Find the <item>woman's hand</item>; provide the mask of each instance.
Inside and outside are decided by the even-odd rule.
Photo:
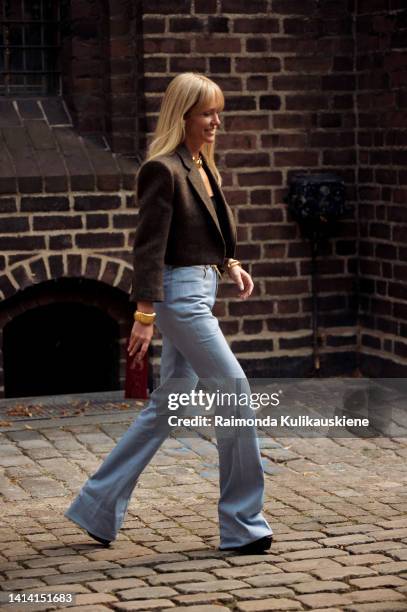
[[[130,366],[132,370],[139,364],[141,364],[147,351],[149,345],[154,332],[154,327],[153,323],[146,325],[143,324],[138,321],[134,321],[131,333],[129,344],[127,349],[130,356],[134,356]]]
[[[237,285],[240,290],[239,297],[243,299],[248,298],[251,294],[254,288],[254,284],[250,275],[238,265],[235,265],[228,270],[229,276]]]

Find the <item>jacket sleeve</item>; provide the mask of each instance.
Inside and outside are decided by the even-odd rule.
[[[165,164],[157,160],[146,161],[141,167],[137,179],[136,195],[139,208],[138,223],[135,235],[133,249],[133,272],[131,293],[129,299],[133,301],[163,301],[164,297],[163,288],[163,271],[166,248],[173,210],[173,200],[174,186],[172,173]]]

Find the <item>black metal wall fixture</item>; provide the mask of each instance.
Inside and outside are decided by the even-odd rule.
[[[293,176],[289,184],[289,191],[284,200],[288,205],[288,209],[292,217],[299,223],[302,235],[311,241],[312,265],[311,269],[312,291],[313,358],[315,375],[320,373],[320,362],[318,342],[318,309],[317,305],[318,289],[318,276],[317,257],[322,240],[334,236],[336,228],[336,222],[347,215],[351,208],[345,201],[345,185],[342,178],[332,173],[321,173],[317,174],[298,174]]]

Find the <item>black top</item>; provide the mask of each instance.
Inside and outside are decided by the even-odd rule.
[[[222,234],[224,238],[229,235],[228,234],[226,230],[225,232],[227,222],[222,206],[220,206],[215,194],[211,196],[210,197],[215,209]]]

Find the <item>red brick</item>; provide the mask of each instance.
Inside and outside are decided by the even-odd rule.
[[[223,13],[248,13],[252,14],[261,13],[267,13],[267,0],[251,0],[249,5],[245,0],[222,0],[221,6]]]
[[[242,131],[261,130],[268,129],[269,119],[267,115],[259,115],[257,116],[251,115],[247,116],[235,116],[225,117],[225,129],[232,131]],[[219,82],[219,79],[216,80]]]
[[[106,210],[118,208],[121,204],[119,196],[96,195],[92,196],[76,196],[75,199],[74,206],[75,210],[87,211],[92,210]]]
[[[234,167],[238,168],[247,167],[270,166],[270,161],[268,153],[262,153],[248,152],[246,153],[230,153],[226,154],[225,158],[225,162],[228,167]]]
[[[315,3],[311,0],[273,0],[273,13],[278,14],[288,15],[292,14],[305,15],[311,15],[315,10]]]
[[[260,73],[264,72],[268,73],[279,72],[281,69],[281,63],[279,58],[275,57],[274,58],[270,57],[271,58],[236,58],[236,72],[253,72]]]
[[[45,236],[33,236],[27,235],[25,236],[0,236],[0,251],[35,251],[45,249]]]
[[[249,53],[265,53],[268,47],[268,44],[266,40],[258,38],[248,38],[246,41],[246,51]]]
[[[145,54],[157,54],[188,53],[190,50],[190,41],[186,39],[170,38],[150,38],[143,41],[144,49]]]
[[[75,241],[76,245],[80,248],[101,248],[120,247],[124,246],[124,238],[123,234],[119,232],[111,233],[96,232],[94,233],[77,234],[75,237]]]
[[[195,0],[195,12],[198,13],[208,14],[209,13],[216,13],[217,9],[217,4],[216,0]]]
[[[144,17],[143,22],[143,30],[145,34],[164,33],[165,29],[165,19],[161,17],[155,18]],[[149,42],[148,40],[144,42]]]
[[[210,38],[197,38],[195,43],[196,47],[196,51],[199,53],[207,53],[211,55],[218,53],[222,54],[235,53],[241,53],[241,42],[239,38],[216,38],[212,37]]]

